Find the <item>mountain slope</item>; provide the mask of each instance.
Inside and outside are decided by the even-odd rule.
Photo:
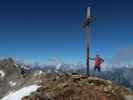
[[[80,75],[76,74],[73,75],[69,74],[63,74],[62,76],[58,76],[46,82],[42,82],[40,85],[41,87],[37,89],[37,91],[32,93],[28,96],[23,97],[23,99],[21,100],[130,100],[129,97],[133,100],[133,92],[128,89],[122,86],[118,85],[115,84],[108,80],[106,80],[94,77],[88,77],[84,75]]]
[[[22,77],[20,73],[20,71],[19,64],[18,66],[12,58],[10,58],[6,59],[0,60],[0,97],[4,96],[8,91],[20,85]]]
[[[30,94],[31,92],[36,91],[36,89],[40,86],[34,85],[30,85],[32,86],[25,87],[15,92],[12,92],[0,100],[15,100],[13,99],[17,100],[21,100],[22,97]]]

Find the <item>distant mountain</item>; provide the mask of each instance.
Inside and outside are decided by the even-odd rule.
[[[129,64],[127,68],[127,65],[125,68],[124,66],[120,67],[113,68],[109,70],[102,71],[101,73],[97,73],[94,75],[105,79],[111,80],[117,83],[117,84],[121,84],[127,86],[129,88],[133,89],[133,72],[132,74],[133,70],[133,67],[130,65]],[[42,70],[46,72],[58,72],[56,71],[65,72],[71,72],[71,73],[75,72],[83,74],[86,73],[86,69],[84,65],[82,64],[75,64],[77,65],[71,64],[59,64],[57,65],[47,65],[46,67],[46,65],[43,67],[41,67],[41,71]],[[91,71],[91,75],[93,75],[93,72],[91,68],[90,73]]]
[[[133,76],[132,78],[133,74],[132,71],[133,73],[133,68],[128,68],[124,67],[122,68],[113,68],[113,69],[109,71],[105,71],[100,74],[99,76],[105,79],[111,80],[117,83],[117,84],[121,84],[126,86],[132,89],[133,89]]]

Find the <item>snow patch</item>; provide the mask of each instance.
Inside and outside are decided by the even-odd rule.
[[[11,81],[10,81],[9,84],[12,88],[13,87],[18,83]]]
[[[38,74],[40,75],[44,73],[42,71],[41,72],[40,70]]]
[[[36,91],[38,87],[39,89],[39,86],[37,85],[30,85],[32,86],[28,86],[21,89],[15,92],[8,93],[10,94],[1,99],[2,100],[21,100],[23,97],[28,95],[32,92]]]
[[[18,64],[15,63],[14,65],[15,67],[19,67]]]
[[[5,74],[3,70],[0,70],[0,78],[4,78]]]
[[[55,72],[57,73],[59,69],[60,69],[62,64],[58,64],[57,63]]]
[[[61,64],[57,64],[56,66],[56,70],[59,70],[61,68]]]
[[[43,73],[44,72],[40,70],[39,72],[35,72],[34,76],[41,76]]]

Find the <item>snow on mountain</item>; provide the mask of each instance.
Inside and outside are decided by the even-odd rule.
[[[38,87],[39,89],[39,86],[37,85],[30,85],[32,86],[28,86],[21,89],[17,91],[9,93],[8,95],[1,99],[2,100],[21,100],[21,98],[28,95],[32,92],[36,91]]]
[[[33,76],[36,77],[37,76],[41,76],[43,74],[44,76],[45,73],[44,72],[40,70],[41,71],[36,71]]]
[[[0,70],[0,79],[3,79],[5,75],[5,72],[2,70]]]
[[[10,81],[9,84],[12,88],[13,87],[18,83],[16,82]]]
[[[8,58],[6,59],[0,60],[0,98],[4,96],[9,90],[13,90],[14,88],[19,87],[22,82],[22,78],[20,68],[18,67],[19,65],[18,66],[12,58]]]
[[[62,64],[57,64],[56,66],[56,70],[59,70]]]

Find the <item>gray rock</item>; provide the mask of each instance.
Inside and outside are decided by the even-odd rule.
[[[125,95],[125,100],[133,100],[133,95],[127,95],[126,97]]]

